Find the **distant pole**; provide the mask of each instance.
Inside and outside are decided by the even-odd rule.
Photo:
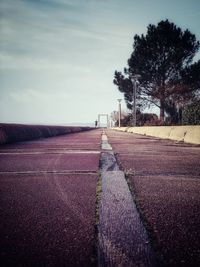
[[[121,100],[123,99],[118,99],[119,105],[119,109],[118,119],[119,121],[118,126],[120,129],[121,125]]]
[[[136,80],[134,80],[134,84],[133,89],[134,90],[133,97],[133,119],[134,117],[133,125],[135,128],[136,124]]]
[[[132,107],[133,121],[133,125],[135,128],[136,124],[136,119],[137,121],[136,112],[136,104],[137,88],[138,78],[142,77],[138,74],[136,74],[132,76],[131,79],[133,87],[132,101],[133,103]]]

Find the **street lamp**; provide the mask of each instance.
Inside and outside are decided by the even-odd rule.
[[[117,99],[119,103],[119,107],[118,120],[119,121],[118,126],[120,129],[121,125],[121,100],[123,99]]]
[[[132,76],[131,79],[133,87],[132,101],[133,103],[132,107],[133,121],[133,125],[135,128],[136,124],[136,99],[137,89],[138,79],[142,76],[138,74],[136,74]]]

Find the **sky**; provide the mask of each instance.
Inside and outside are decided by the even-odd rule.
[[[188,28],[200,41],[200,27],[199,23],[200,13],[200,0],[194,0],[58,0],[0,0],[0,122],[9,123],[50,124],[69,125],[75,123],[93,123],[97,118],[98,114],[109,114],[113,111],[118,109],[117,99],[123,98],[123,94],[121,94],[113,83],[114,70],[122,71],[127,65],[127,61],[132,51],[133,38],[135,34],[145,34],[148,24],[157,24],[160,20],[168,19],[184,30]],[[121,107],[126,110],[124,100]]]

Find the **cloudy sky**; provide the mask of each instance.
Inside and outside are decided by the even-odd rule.
[[[115,70],[123,70],[132,51],[133,35],[145,33],[148,23],[156,24],[161,20],[167,18],[183,29],[188,28],[200,41],[200,29],[199,25],[200,9],[200,0],[194,0],[59,0],[0,0],[0,122],[32,123],[49,124],[69,124],[75,122],[94,122],[100,112],[110,114],[113,110],[117,110],[117,98],[124,98],[113,84],[113,75]]]

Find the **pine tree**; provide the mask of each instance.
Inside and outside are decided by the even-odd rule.
[[[139,74],[140,76],[139,81],[140,85],[137,89],[137,103],[144,106],[148,104],[153,104],[160,108],[160,120],[164,121],[165,112],[168,113],[175,121],[177,114],[177,107],[179,108],[185,104],[185,101],[192,101],[193,98],[198,98],[200,90],[200,61],[193,63],[194,57],[199,50],[200,44],[196,39],[195,35],[188,30],[183,31],[173,23],[172,23],[167,20],[161,21],[156,25],[150,24],[147,29],[147,35],[135,35],[134,38],[133,51],[128,61],[128,68],[125,68],[123,73],[121,72],[115,71],[114,82],[118,87],[119,90],[124,93],[125,100],[128,108],[132,108],[133,90],[132,77]]]

